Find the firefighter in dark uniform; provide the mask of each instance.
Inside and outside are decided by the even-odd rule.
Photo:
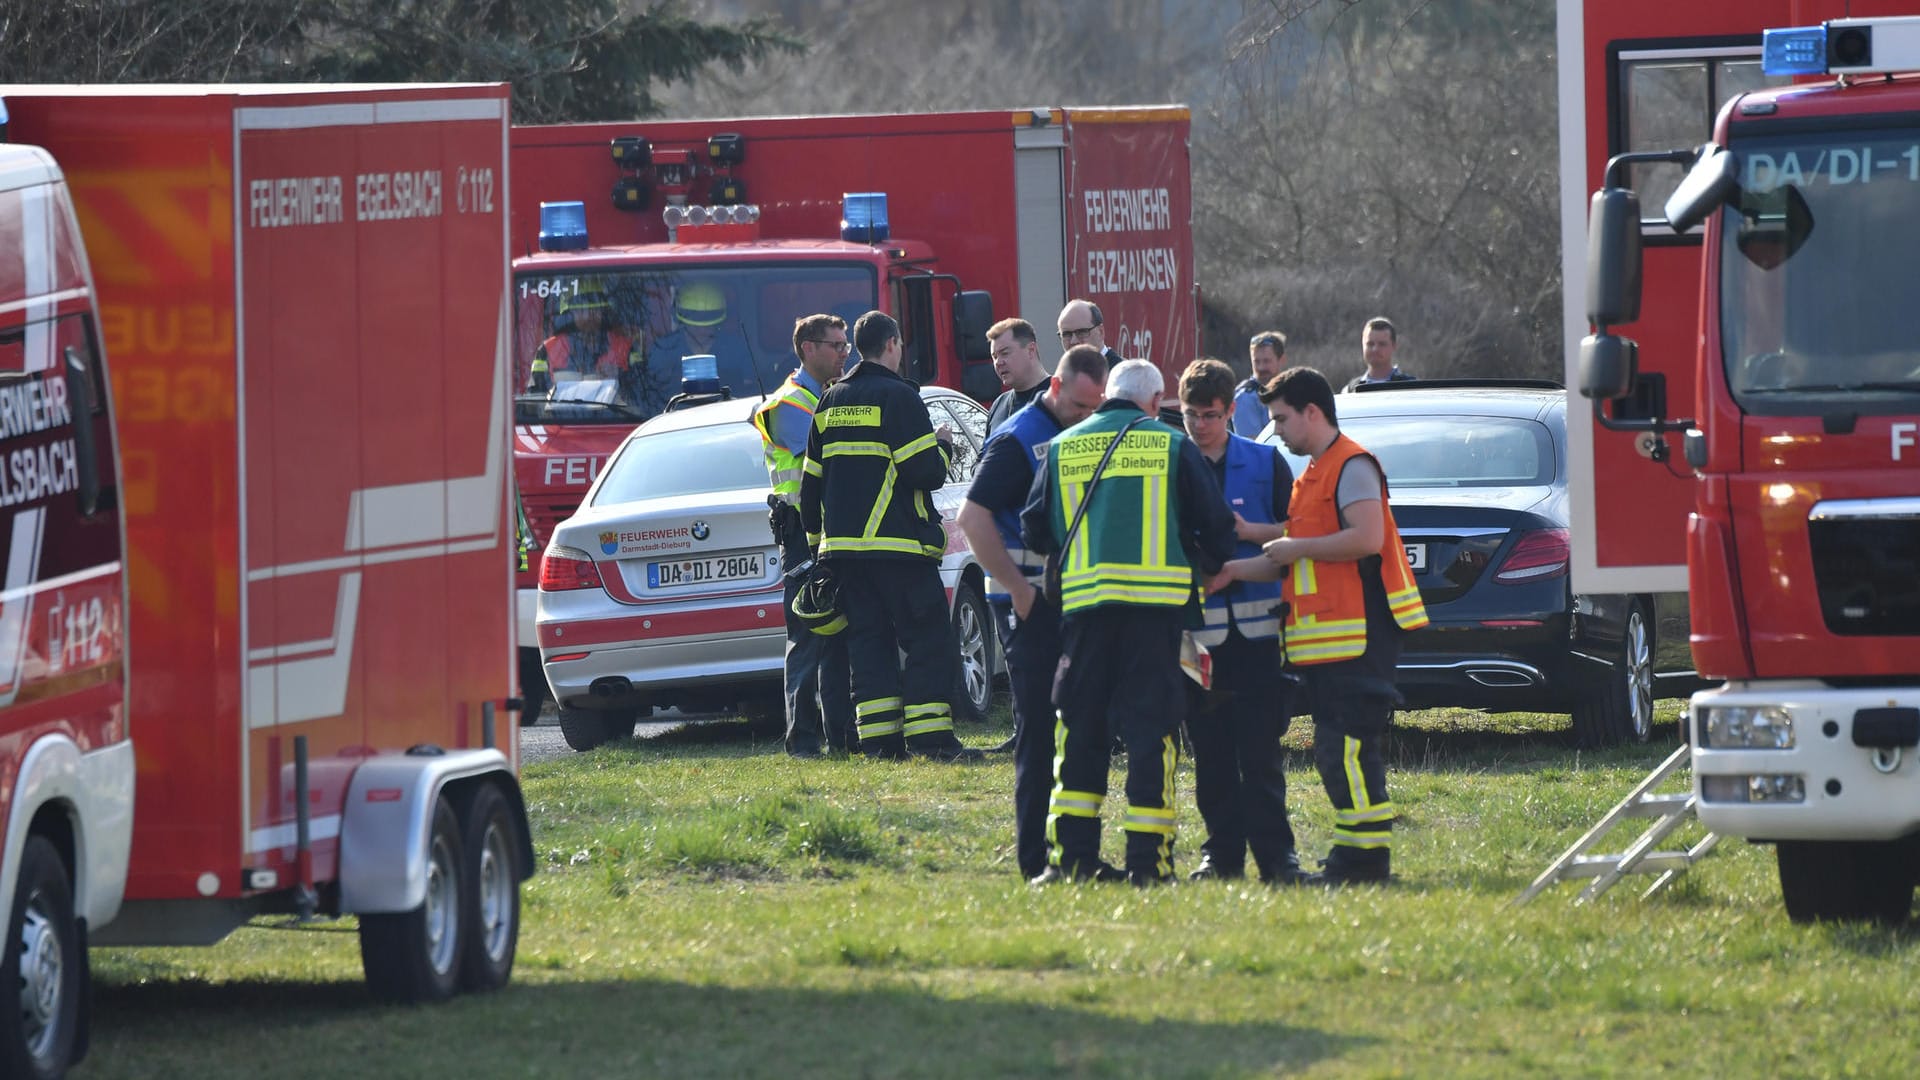
[[[821,395],[839,373],[850,346],[844,319],[822,313],[797,320],[793,340],[800,366],[754,413],[753,421],[760,434],[773,489],[770,503],[770,526],[781,549],[785,581],[784,603],[787,633],[785,664],[786,752],[795,757],[819,757],[824,744],[838,750],[851,750],[854,728],[846,640],[842,634],[824,635],[812,632],[793,610],[795,596],[804,582],[811,556],[799,510],[800,492],[806,450]]]
[[[1027,550],[1058,556],[1064,653],[1055,678],[1056,769],[1047,822],[1049,868],[1034,883],[1107,878],[1111,870],[1100,860],[1100,815],[1108,787],[1111,730],[1119,734],[1128,752],[1124,830],[1126,879],[1143,886],[1173,880],[1175,736],[1184,713],[1184,677],[1179,662],[1181,635],[1195,594],[1196,570],[1208,574],[1232,555],[1235,525],[1209,467],[1185,434],[1154,419],[1165,383],[1158,369],[1146,361],[1125,361],[1108,373],[1107,400],[1090,418],[1052,439],[1020,521]],[[1071,525],[1084,500],[1086,511],[1078,529]]]
[[[1077,346],[1068,350],[1039,396],[1013,413],[987,440],[978,469],[956,519],[978,561],[988,574],[988,599],[993,608],[1008,665],[1015,724],[1015,769],[1014,790],[1017,867],[1026,880],[1042,874],[1047,866],[1045,828],[1054,757],[1054,719],[1050,690],[1061,653],[1057,600],[1040,592],[1044,558],[1025,549],[1018,524],[1039,462],[1053,436],[1087,418],[1101,403],[1107,364],[1097,348]]]
[[[1395,813],[1385,782],[1384,742],[1398,696],[1394,680],[1403,635],[1429,622],[1389,505],[1385,475],[1372,455],[1338,430],[1333,389],[1317,369],[1298,367],[1282,372],[1260,393],[1288,450],[1312,459],[1293,487],[1287,536],[1266,544],[1260,557],[1234,560],[1213,583],[1276,579],[1285,568],[1283,637],[1287,666],[1303,676],[1314,721],[1315,763],[1336,814],[1332,847],[1320,873],[1309,880],[1332,884],[1388,880],[1391,868],[1391,828]]]
[[[1211,651],[1212,685],[1207,690],[1189,681],[1186,727],[1194,759],[1195,801],[1207,829],[1200,864],[1189,876],[1194,880],[1242,878],[1249,849],[1264,883],[1292,884],[1302,877],[1287,814],[1281,738],[1287,724],[1289,683],[1281,671],[1279,643],[1281,588],[1279,582],[1236,582],[1204,596],[1204,626],[1193,635]],[[1231,368],[1216,359],[1200,359],[1181,375],[1179,390],[1184,427],[1219,482],[1236,526],[1236,558],[1258,557],[1263,544],[1284,535],[1293,476],[1278,449],[1233,434],[1235,387]]]
[[[873,310],[856,321],[852,340],[862,359],[821,398],[810,434],[800,491],[803,527],[816,554],[835,569],[851,664],[856,723],[863,754],[896,759],[910,753],[940,760],[979,760],[981,752],[962,746],[954,733],[951,700],[957,652],[939,568],[947,536],[931,495],[947,481],[952,435],[944,427],[937,432],[915,385],[898,375],[902,342],[896,321]]]

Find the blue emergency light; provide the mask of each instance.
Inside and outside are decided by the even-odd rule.
[[[583,201],[562,201],[558,202],[541,202],[539,244],[541,251],[560,251],[581,250],[588,247],[588,236]]]
[[[1776,29],[1768,29],[1763,32],[1763,70],[1766,75],[1788,76],[1825,74],[1828,70],[1827,29],[1825,25]]]
[[[682,356],[682,392],[687,395],[720,393],[722,387],[718,374],[717,357],[711,353]]]
[[[889,238],[889,229],[886,192],[843,193],[843,217],[841,223],[841,238],[849,242],[880,244]]]

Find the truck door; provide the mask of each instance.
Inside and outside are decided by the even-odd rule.
[[[64,187],[54,182],[5,187],[22,174],[0,165],[0,574],[0,717],[0,732],[23,748],[44,732],[64,729],[84,751],[125,738],[120,497],[105,375],[86,268]]]

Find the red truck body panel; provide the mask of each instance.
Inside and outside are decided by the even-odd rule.
[[[132,731],[137,755],[136,824],[127,900],[239,897],[251,891],[244,871],[271,870],[282,885],[294,879],[293,738],[309,740],[314,879],[332,877],[342,800],[357,759],[418,744],[480,746],[482,704],[512,695],[506,363],[506,89],[502,85],[311,89],[268,87],[23,87],[6,90],[13,139],[45,145],[64,164],[96,275],[125,472]]]

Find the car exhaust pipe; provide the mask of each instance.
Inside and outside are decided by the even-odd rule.
[[[1501,689],[1524,688],[1539,685],[1542,679],[1539,672],[1523,665],[1516,665],[1512,667],[1492,667],[1470,668],[1465,673],[1469,679],[1483,686]]]
[[[632,693],[632,684],[628,678],[620,676],[607,676],[593,680],[589,687],[589,693],[595,697],[608,698],[622,698]]]

